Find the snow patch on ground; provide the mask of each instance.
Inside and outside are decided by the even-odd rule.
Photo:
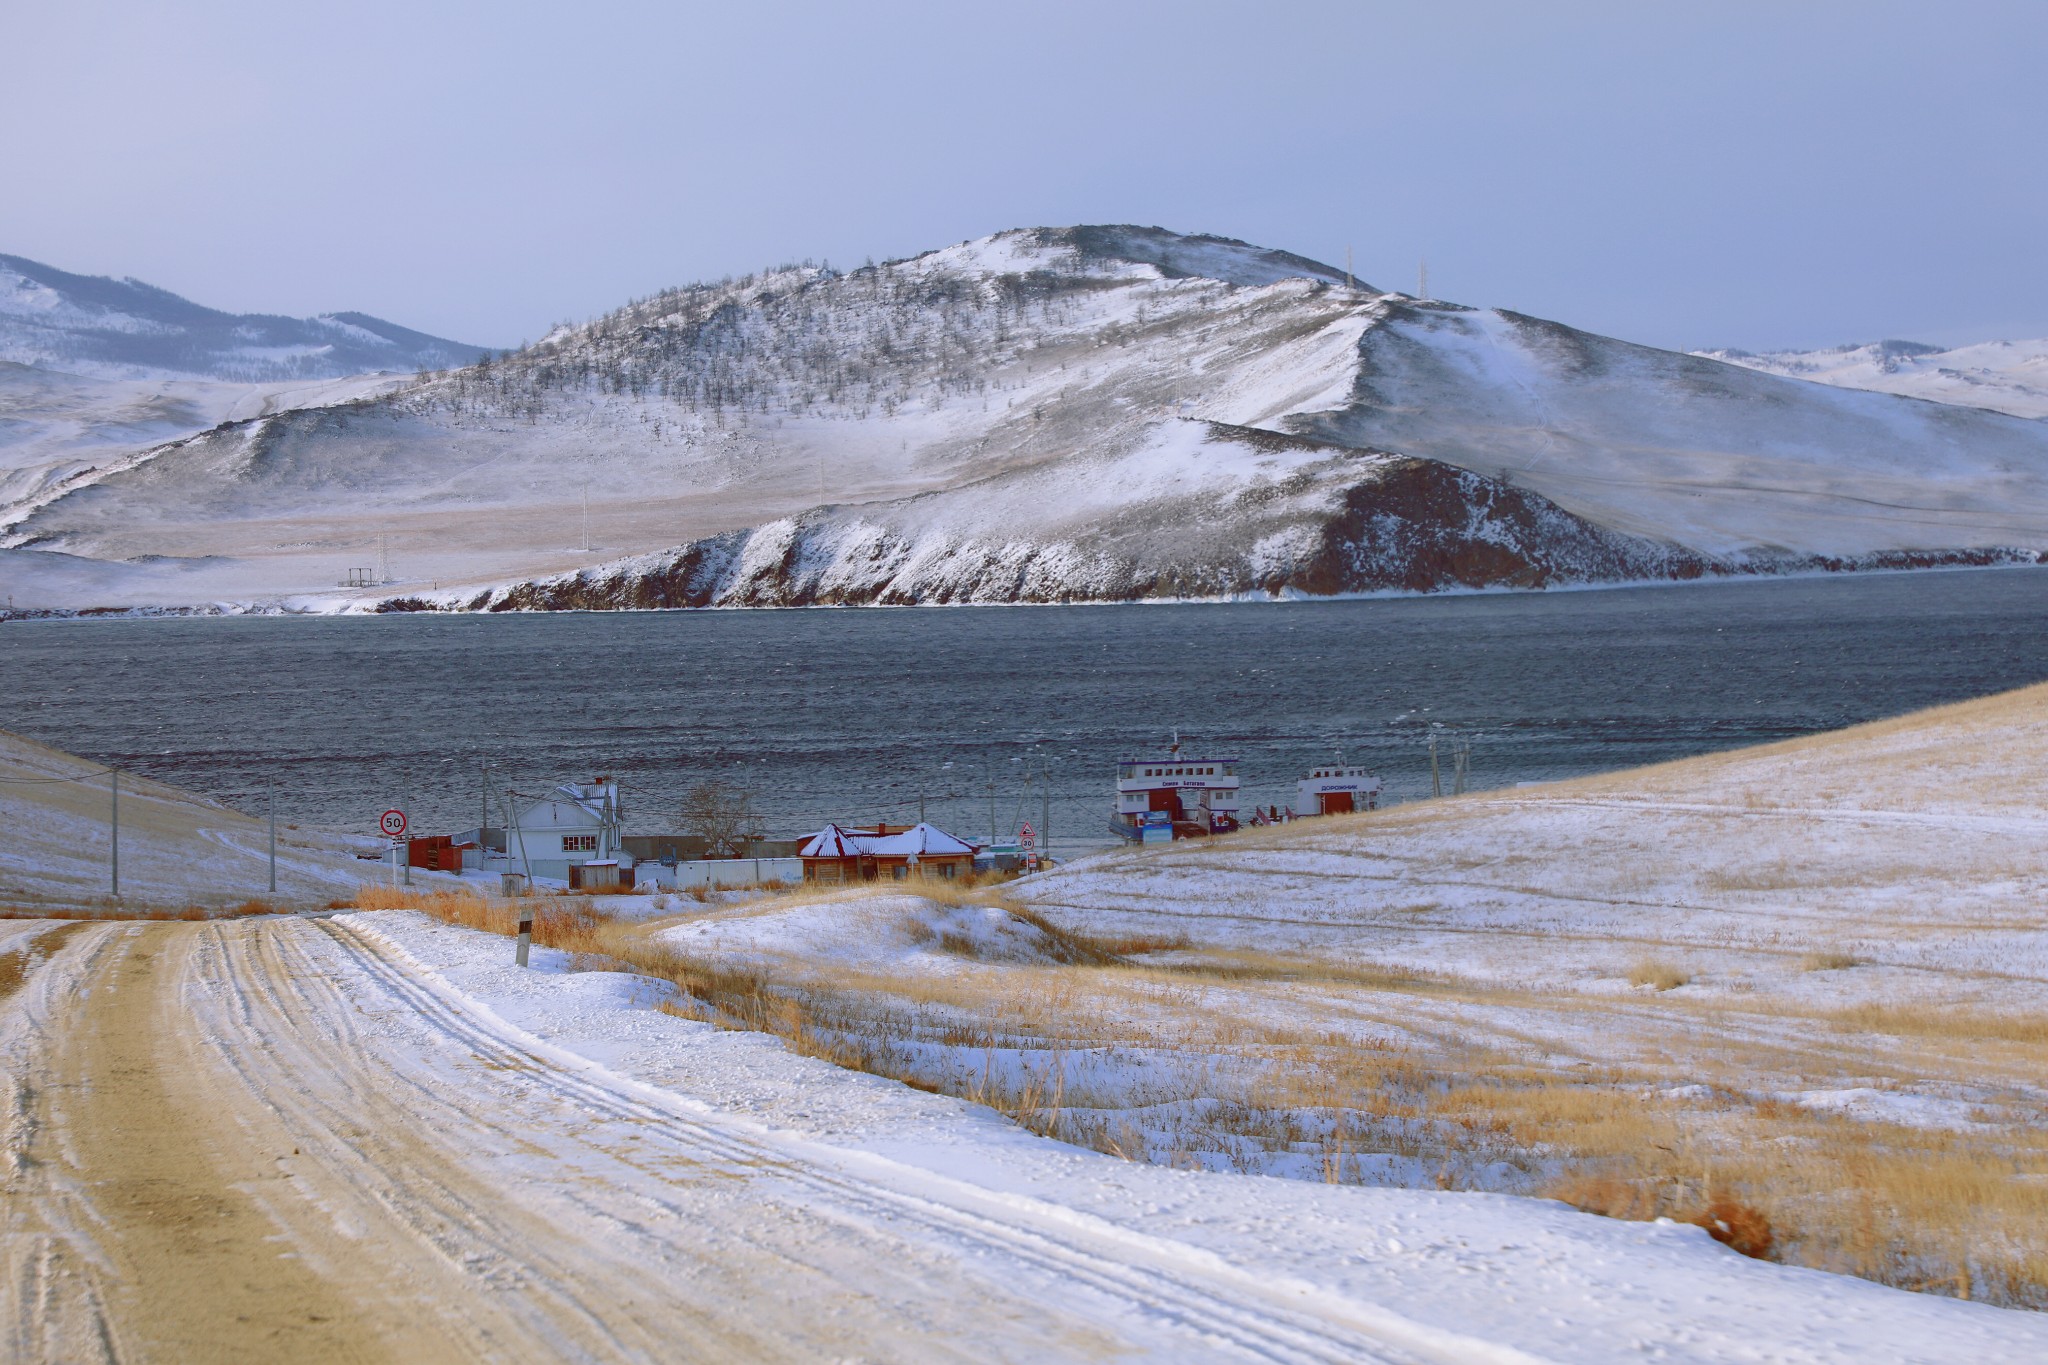
[[[965,960],[1053,963],[1058,958],[1044,931],[995,905],[942,905],[911,894],[751,908],[744,903],[734,909],[703,915],[659,931],[655,937],[685,954],[716,957],[724,962],[761,966],[794,961],[805,966],[948,972]]]
[[[620,1085],[651,1087],[700,1123],[745,1133],[797,1162],[920,1193],[923,1199],[1079,1239],[1127,1266],[1174,1265],[1261,1290],[1315,1318],[1350,1323],[1411,1354],[1458,1360],[1757,1360],[1760,1348],[1778,1361],[2024,1359],[2048,1352],[2048,1318],[1893,1291],[1845,1277],[1760,1264],[1728,1253],[1693,1226],[1605,1221],[1552,1204],[1497,1196],[1320,1186],[1140,1166],[1035,1137],[976,1107],[789,1054],[773,1041],[692,1023],[652,1010],[627,985],[513,968],[509,942],[400,911],[347,917],[352,927],[400,949],[415,971],[496,1028],[516,1030],[564,1064],[604,1067]]]

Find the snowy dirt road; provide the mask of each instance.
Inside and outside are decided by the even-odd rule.
[[[558,1055],[407,969],[385,941],[342,920],[272,918],[237,922],[95,925],[50,930],[19,951],[0,1034],[10,1060],[5,1235],[11,1358],[244,1360],[1014,1358],[1158,1357],[1322,1361],[1520,1358],[1478,1342],[1392,1340],[1336,1298],[1314,1302],[1191,1249],[1060,1210],[872,1163],[833,1160],[744,1123],[723,1124],[629,1080]]]

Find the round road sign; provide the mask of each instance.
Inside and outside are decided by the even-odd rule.
[[[386,835],[394,839],[404,835],[408,826],[407,817],[403,811],[391,808],[383,813],[379,821],[380,830]]]

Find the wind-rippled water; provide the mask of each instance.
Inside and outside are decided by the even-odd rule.
[[[1158,752],[1176,727],[1193,754],[1240,757],[1247,803],[1288,805],[1300,772],[1337,755],[1378,768],[1396,801],[1429,793],[1427,734],[1438,723],[1469,738],[1472,785],[1488,787],[1584,774],[1827,729],[2048,679],[2048,571],[2025,569],[1744,582],[1626,590],[1267,604],[295,618],[253,617],[23,622],[0,625],[0,726],[257,810],[275,779],[281,818],[373,832],[379,810],[401,804],[428,830],[476,824],[484,787],[529,789],[605,771],[622,779],[630,828],[665,829],[683,790],[709,776],[748,790],[769,831],[791,835],[833,821],[929,818],[970,837],[998,828],[1039,817],[1047,773],[1055,844],[1105,844],[1112,764],[1120,755]]]

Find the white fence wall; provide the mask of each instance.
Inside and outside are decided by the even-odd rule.
[[[710,888],[746,888],[777,880],[794,886],[803,880],[802,859],[795,857],[782,858],[752,858],[684,861],[671,868],[654,861],[639,861],[633,869],[636,890],[654,889],[685,890],[695,887]]]

